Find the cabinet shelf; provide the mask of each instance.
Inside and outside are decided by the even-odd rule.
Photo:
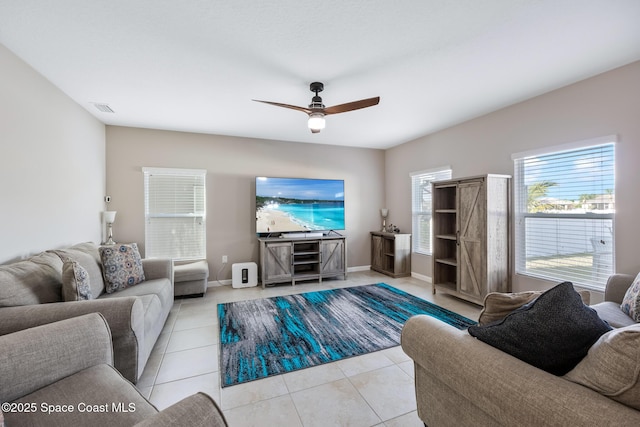
[[[316,273],[297,273],[292,276],[297,280],[313,280],[318,278],[318,274]]]
[[[457,266],[458,264],[456,259],[454,258],[442,258],[434,260],[438,263],[445,264],[453,266]]]
[[[442,282],[436,285],[439,289],[457,290],[456,289],[456,283],[454,282]]]
[[[313,264],[317,264],[320,262],[316,259],[312,260],[307,260],[295,261],[294,260],[293,265],[298,265]]]

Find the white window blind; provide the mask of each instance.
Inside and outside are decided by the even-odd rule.
[[[206,170],[151,168],[143,168],[145,201],[145,253],[147,258],[198,259],[206,259],[206,190],[205,186]]]
[[[431,255],[432,251],[432,226],[431,222],[432,214],[432,182],[451,178],[452,172],[450,167],[448,166],[434,169],[411,173],[412,189],[412,233],[413,251],[422,254]]]
[[[603,290],[607,279],[614,271],[615,247],[614,238],[615,190],[615,137],[608,137],[549,149],[545,151],[513,154],[516,233],[516,272],[557,282],[566,281],[589,288]]]

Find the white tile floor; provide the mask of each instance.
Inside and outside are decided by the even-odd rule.
[[[412,278],[393,278],[369,271],[349,273],[347,280],[299,283],[294,287],[287,285],[275,286],[264,290],[260,287],[237,289],[227,286],[209,288],[204,298],[176,300],[167,322],[138,384],[139,388],[160,410],[199,390],[214,398],[222,408],[231,427],[254,426],[302,426],[306,427],[319,426],[423,426],[416,413],[413,377],[413,363],[399,346],[378,352],[222,389],[220,383],[218,352],[219,335],[217,317],[217,303],[227,302],[384,282],[475,320],[479,314],[479,307],[443,294],[432,295],[431,284]]]

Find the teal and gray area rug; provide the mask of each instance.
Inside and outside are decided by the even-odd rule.
[[[383,283],[370,285],[321,291],[262,299],[219,304],[221,382],[223,387],[263,378],[384,349],[399,345],[402,327],[409,317],[419,314],[427,314],[463,330],[476,322],[398,289]]]

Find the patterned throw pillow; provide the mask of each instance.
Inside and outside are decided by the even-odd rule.
[[[635,322],[640,322],[640,272],[634,280],[631,286],[626,292],[621,305],[621,310],[632,318]]]
[[[129,244],[119,244],[115,245],[101,246],[99,250],[103,267],[103,274],[105,282],[105,289],[107,293],[112,293],[143,282],[145,278],[141,259],[136,242]]]
[[[63,263],[62,274],[62,293],[64,301],[75,301],[92,300],[92,292],[90,286],[90,282],[89,275],[86,269],[77,262],[68,258],[66,258]]]

